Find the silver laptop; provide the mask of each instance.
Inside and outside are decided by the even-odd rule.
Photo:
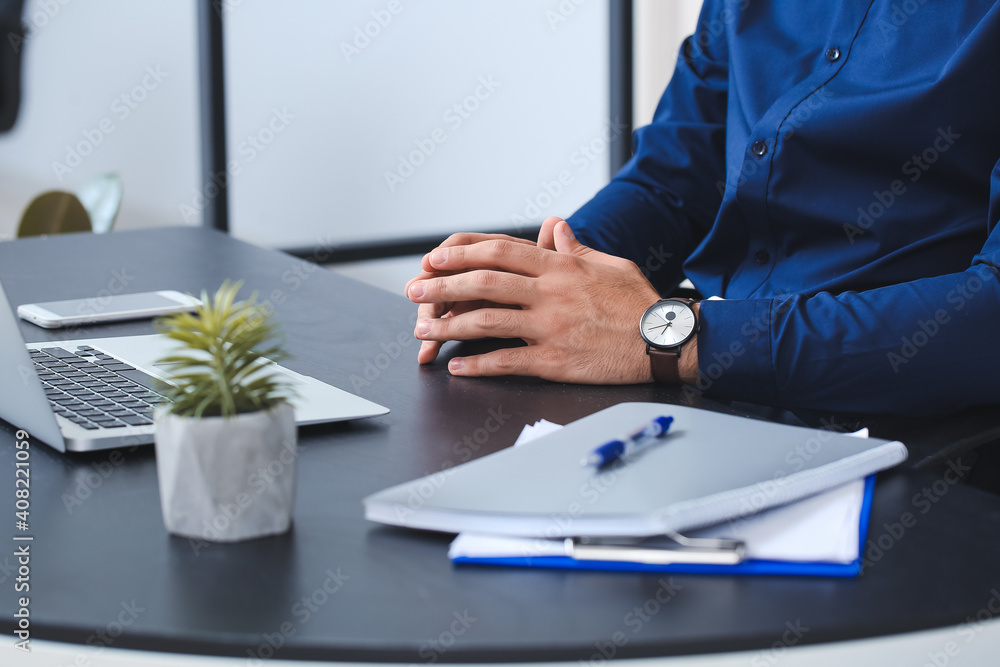
[[[60,451],[88,451],[152,443],[154,431],[152,412],[164,399],[156,392],[157,380],[166,378],[166,372],[156,364],[175,344],[164,336],[152,335],[84,339],[25,344],[17,320],[4,291],[0,285],[0,418]],[[299,395],[292,400],[298,425],[339,421],[387,414],[387,408],[277,364],[277,369],[286,375]]]

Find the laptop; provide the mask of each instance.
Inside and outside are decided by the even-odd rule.
[[[0,418],[60,451],[91,451],[152,443],[154,438],[153,410],[166,399],[157,392],[157,381],[167,378],[167,370],[155,363],[177,345],[162,334],[70,340],[26,344],[4,290],[0,285]],[[387,408],[277,364],[274,369],[283,374],[299,395],[291,400],[298,425],[326,423],[382,415],[390,412]]]

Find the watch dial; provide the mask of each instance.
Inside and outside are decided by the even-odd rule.
[[[689,338],[695,327],[696,319],[692,309],[683,303],[669,301],[656,304],[646,312],[642,320],[641,329],[644,338],[650,343],[658,347],[672,347],[680,344]]]

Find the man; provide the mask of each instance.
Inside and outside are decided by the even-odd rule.
[[[407,285],[407,295],[420,305],[415,335],[422,340],[419,362],[430,363],[444,341],[487,337],[522,338],[528,346],[450,360],[449,371],[462,376],[522,374],[569,382],[618,383],[679,379],[709,394],[793,408],[900,413],[945,412],[976,404],[1000,403],[1000,279],[1000,120],[1000,4],[992,0],[940,3],[923,0],[846,0],[836,3],[803,3],[796,0],[706,0],[696,33],[684,43],[676,70],[650,125],[635,132],[634,157],[610,183],[566,222],[554,217],[544,221],[537,243],[481,234],[457,234],[423,259],[423,272]],[[678,348],[651,346],[639,331],[640,317],[686,275],[702,295],[723,297],[694,305],[700,328]],[[653,313],[643,321],[645,334],[673,323]],[[663,367],[664,353],[672,356],[673,369]],[[682,303],[669,306],[687,317]]]

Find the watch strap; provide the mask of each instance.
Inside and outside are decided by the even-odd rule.
[[[680,356],[678,349],[667,350],[659,349],[647,345],[647,352],[649,356],[654,380],[659,383],[676,384],[680,384],[679,360]]]

